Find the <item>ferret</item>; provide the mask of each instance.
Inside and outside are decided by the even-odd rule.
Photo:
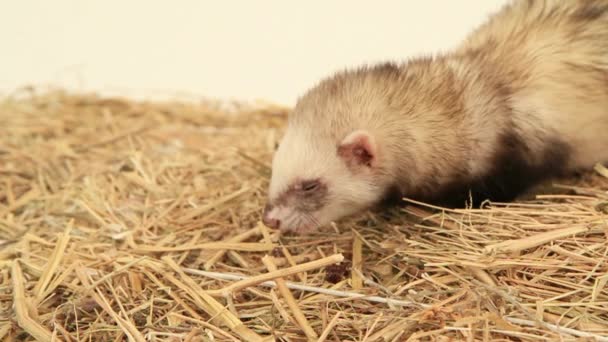
[[[416,57],[400,63],[391,62],[340,71],[322,80],[299,98],[288,119],[285,132],[273,157],[267,203],[261,219],[268,227],[299,233],[309,232],[345,217],[370,209],[392,198],[406,198],[449,207],[477,206],[484,201],[509,202],[531,187],[549,178],[565,176],[591,168],[594,164],[608,161],[608,0],[516,0],[506,4],[475,30],[457,47],[441,55]]]

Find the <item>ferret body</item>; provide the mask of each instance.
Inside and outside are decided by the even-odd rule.
[[[268,226],[302,233],[369,208],[392,196],[403,196],[421,201],[449,206],[463,206],[470,197],[476,205],[485,200],[509,201],[542,180],[590,168],[597,162],[608,162],[608,1],[556,0],[516,0],[506,5],[470,34],[459,47],[448,53],[433,57],[419,57],[400,64],[389,63],[343,71],[323,80],[300,98],[289,118],[287,129],[273,158],[268,200],[263,219]]]

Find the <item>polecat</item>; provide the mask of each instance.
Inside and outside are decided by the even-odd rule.
[[[456,50],[434,57],[419,57],[400,64],[389,63],[343,71],[323,80],[299,98],[288,122],[286,131],[273,158],[268,202],[262,219],[266,225],[284,230],[304,232],[371,207],[392,195],[404,196],[422,201],[450,206],[463,206],[470,197],[476,205],[485,200],[508,202],[541,180],[592,167],[595,163],[608,161],[608,0],[519,0],[510,2],[477,29]]]

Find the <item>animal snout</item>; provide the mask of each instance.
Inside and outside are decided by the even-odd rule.
[[[262,220],[263,224],[270,228],[274,229],[278,229],[280,226],[281,221],[271,215],[272,213],[273,206],[269,204],[267,204],[264,209]]]

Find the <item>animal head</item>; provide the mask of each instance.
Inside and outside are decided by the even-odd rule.
[[[379,115],[386,114],[389,108],[383,88],[377,85],[382,82],[379,73],[394,73],[393,66],[375,69],[372,73],[362,70],[338,74],[323,81],[300,98],[291,116],[286,131],[272,160],[272,173],[268,194],[268,200],[263,216],[263,222],[269,227],[302,233],[371,207],[382,199],[390,186],[389,172],[391,161],[387,152],[389,145],[382,135],[390,130],[377,125],[383,120],[377,120]]]
[[[379,155],[379,151],[373,136],[368,132],[361,130],[352,131],[339,141],[334,142],[309,136],[300,128],[288,130],[273,158],[272,173],[268,195],[268,200],[263,216],[264,223],[271,228],[304,233],[343,217],[368,208],[380,199],[383,192],[383,185],[377,178]]]

